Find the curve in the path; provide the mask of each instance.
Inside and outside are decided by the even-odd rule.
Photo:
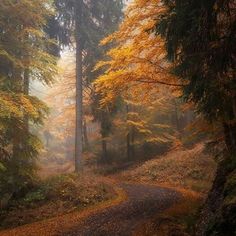
[[[83,221],[72,229],[60,235],[64,236],[130,236],[137,226],[146,220],[152,217],[175,204],[181,197],[182,195],[173,190],[169,189],[146,185],[136,184],[122,184],[122,188],[126,191],[128,196],[128,200],[120,204],[101,211],[94,215],[90,216]]]
[[[127,200],[124,201],[116,205],[105,208],[105,209],[90,213],[85,211],[84,214],[76,212],[69,214],[23,226],[10,230],[0,231],[0,236],[130,236],[136,228],[145,221],[162,212],[166,209],[172,206],[181,199],[181,194],[173,190],[159,187],[140,184],[120,184],[120,187],[124,189],[127,194]]]

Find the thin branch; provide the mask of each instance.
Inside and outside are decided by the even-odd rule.
[[[169,86],[182,87],[185,85],[181,84],[175,84],[159,81],[157,80],[153,81],[155,80],[152,81],[148,80],[150,81],[146,80],[135,80],[135,82],[145,83],[156,84],[160,84]]]

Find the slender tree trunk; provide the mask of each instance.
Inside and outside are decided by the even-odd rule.
[[[82,10],[82,0],[80,0],[76,2],[75,12],[76,42],[76,121],[75,142],[75,171],[78,172],[82,169],[82,149],[83,143],[82,144],[83,123],[83,98],[82,73],[83,75],[82,68],[82,51],[83,49],[81,32]]]
[[[236,97],[234,94],[232,101],[233,101],[232,108],[233,112],[232,110],[233,121],[231,125],[231,137],[233,145],[234,152],[236,152],[236,122],[235,124],[236,120]]]
[[[131,150],[130,137],[130,131],[127,135],[126,140],[127,138],[127,159],[130,160],[131,158]]]
[[[25,69],[24,74],[24,93],[25,95],[29,95],[29,79],[30,81],[29,77],[30,75],[29,73],[29,69]],[[25,115],[24,118],[24,126],[26,134],[27,136],[29,132],[29,120],[27,115]]]
[[[224,122],[223,124],[224,130],[225,142],[227,147],[230,152],[236,152],[236,122],[235,124],[236,116],[236,97],[234,96],[233,95],[232,102],[232,109],[230,115],[229,113],[230,121],[231,122]]]
[[[127,155],[127,159],[130,160],[131,158],[132,153],[131,152],[131,134],[129,129],[126,137],[126,141]],[[128,120],[129,107],[128,103],[126,106],[127,118]]]
[[[83,126],[83,134],[84,148],[89,149],[90,148],[87,132],[87,124],[86,119],[84,119]]]
[[[224,123],[223,126],[224,126],[224,130],[225,142],[227,147],[230,152],[235,152],[236,150],[236,125],[234,124],[232,125]]]
[[[19,159],[21,147],[21,139],[24,139],[24,137],[22,137],[22,130],[20,130],[18,125],[17,123],[17,119],[13,118],[12,119],[12,145],[12,158],[15,162],[16,161]],[[23,87],[22,75],[22,71],[18,68],[16,68],[13,73],[13,78],[12,78],[14,82],[13,88],[15,93],[20,93],[24,92]]]
[[[107,151],[107,143],[105,137],[102,137],[102,162],[107,162],[108,158]]]
[[[132,128],[131,135],[131,158],[134,159],[135,155],[135,143],[134,145],[135,139],[135,132],[134,128]]]
[[[177,103],[174,99],[174,105],[175,109],[174,107],[175,112],[174,110],[175,114],[175,117],[176,127],[179,133],[181,133],[180,120],[179,122],[178,109]]]

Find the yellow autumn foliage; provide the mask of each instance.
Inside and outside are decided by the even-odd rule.
[[[155,93],[165,89],[166,85],[170,86],[178,95],[180,94],[179,89],[181,85],[177,78],[171,73],[172,65],[166,59],[166,53],[164,41],[160,36],[155,35],[153,28],[155,28],[157,16],[163,13],[165,9],[162,5],[160,0],[135,0],[129,6],[126,11],[124,20],[120,26],[118,31],[104,39],[101,44],[115,43],[113,45],[117,45],[107,52],[108,60],[99,62],[95,69],[106,68],[105,72],[95,83],[96,90],[103,95],[102,105],[108,103],[114,100],[119,95],[127,96],[136,98],[141,94],[142,100],[147,99]]]

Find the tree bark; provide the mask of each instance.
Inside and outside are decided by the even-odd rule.
[[[25,95],[29,95],[29,84],[30,80],[29,75],[30,77],[29,69],[25,69],[24,74],[24,89],[23,87],[24,93]],[[29,132],[29,120],[27,115],[24,115],[24,126],[26,134],[27,136]]]
[[[81,32],[82,10],[82,0],[80,0],[76,2],[75,11],[75,24],[76,30],[75,28],[76,34],[76,121],[75,142],[75,171],[78,172],[82,169],[82,153],[83,145],[82,140],[83,126],[83,90],[82,81],[83,77],[82,66],[82,60],[83,62],[82,53],[83,49]]]
[[[225,123],[223,124],[224,130],[225,142],[227,147],[230,152],[235,152],[236,150],[236,125],[234,124],[230,125],[230,124]]]
[[[11,121],[12,123],[12,145],[12,160],[17,161],[18,161],[19,154],[21,149],[21,139],[24,139],[24,137],[22,137],[22,131],[23,130],[19,129],[18,123],[17,125],[18,120],[14,118],[13,117]],[[15,68],[13,72],[13,86],[14,92],[19,93],[25,92],[24,91],[23,84],[24,82],[22,76],[22,70],[18,68]]]
[[[174,100],[174,111],[175,115],[174,113],[175,117],[175,119],[176,125],[175,123],[177,130],[179,133],[180,135],[181,131],[180,122],[178,114],[178,106],[176,100]]]
[[[88,138],[87,129],[87,124],[86,119],[84,119],[83,126],[83,135],[84,147],[85,149],[89,149],[90,147]]]
[[[105,137],[102,137],[102,162],[107,162],[108,161],[107,148],[107,143]]]
[[[132,153],[131,150],[131,133],[129,128],[127,129],[129,129],[126,137],[126,141],[127,155],[127,159],[130,160],[131,158]],[[126,107],[127,119],[128,119],[129,110],[129,106],[127,103]]]
[[[131,150],[130,137],[130,131],[127,135],[126,140],[127,138],[127,159],[130,160],[131,158]]]
[[[134,127],[132,127],[131,136],[131,158],[134,159],[135,155],[135,143],[134,145],[135,139],[135,132]]]

